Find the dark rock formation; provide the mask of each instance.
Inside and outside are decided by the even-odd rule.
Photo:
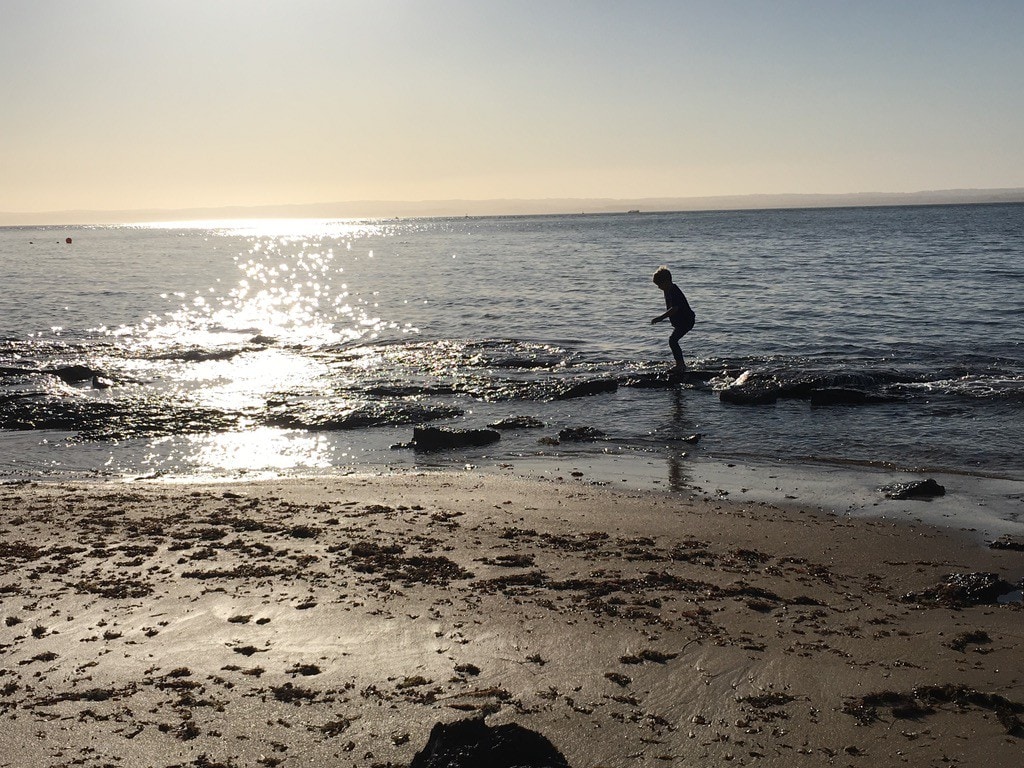
[[[565,758],[543,735],[512,723],[489,728],[481,717],[448,723],[437,723],[432,729],[426,745],[413,759],[408,768],[571,768]]]
[[[336,407],[330,403],[321,404],[281,401],[277,401],[268,408],[267,423],[273,426],[314,431],[361,429],[369,427],[414,424],[462,415],[462,411],[455,407],[444,405],[434,405],[413,401],[369,402],[358,405],[354,408]]]
[[[616,392],[618,388],[618,382],[613,379],[593,379],[568,385],[556,391],[553,397],[556,400],[563,400],[584,397],[598,394],[611,393]]]
[[[0,366],[0,377],[7,377],[30,376],[39,372],[29,369]]]
[[[739,405],[758,405],[775,403],[780,395],[780,388],[765,382],[760,382],[751,384],[733,385],[719,392],[720,402]]]
[[[887,498],[899,500],[914,499],[926,499],[945,495],[945,488],[930,478],[926,480],[892,484],[885,486],[880,489]]]
[[[546,426],[544,422],[534,417],[528,416],[517,416],[506,418],[488,425],[489,428],[500,430],[544,428]]]
[[[83,365],[71,365],[42,371],[42,373],[50,374],[59,378],[67,384],[74,384],[85,381],[92,381],[94,377],[103,376],[103,373],[95,370]]]
[[[152,360],[180,360],[188,362],[199,362],[229,360],[244,352],[244,348],[220,349],[213,349],[194,348],[183,350],[174,350],[152,356]]]
[[[727,388],[719,392],[722,402],[745,405],[772,403],[779,399],[794,399],[809,400],[812,405],[860,405],[890,402],[897,398],[883,389],[893,378],[885,372],[859,373],[854,371],[842,372],[802,372],[782,371],[774,373],[747,371],[742,374]]]
[[[627,377],[621,380],[620,383],[623,387],[646,389],[671,389],[676,387],[679,381],[673,378],[667,373],[660,373],[656,374],[639,374]]]
[[[500,440],[500,432],[488,429],[449,429],[437,427],[414,427],[412,446],[416,451],[431,451],[456,448],[484,446]]]
[[[836,387],[812,390],[809,395],[810,403],[813,406],[842,405],[860,405],[881,402],[882,398],[870,394],[861,390]]]
[[[705,386],[717,374],[710,371],[705,371],[686,369],[682,371],[672,371],[653,373],[638,373],[625,376],[619,379],[620,386],[632,388],[649,389],[673,389],[682,384],[694,387]]]

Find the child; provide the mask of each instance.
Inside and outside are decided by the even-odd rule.
[[[683,371],[686,367],[679,343],[680,339],[693,328],[695,321],[695,315],[681,289],[673,283],[671,274],[667,267],[662,266],[654,273],[653,282],[664,292],[667,311],[651,320],[651,324],[656,324],[666,319],[670,319],[674,329],[669,339],[669,345],[676,362],[673,371]]]

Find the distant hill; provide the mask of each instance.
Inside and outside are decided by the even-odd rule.
[[[539,215],[543,214],[720,210],[886,206],[949,204],[1011,203],[1024,202],[1024,188],[1002,189],[966,189],[927,191],[907,193],[795,194],[644,198],[634,199],[586,198],[402,201],[358,201],[294,205],[230,206],[210,208],[102,211],[92,210],[22,213],[0,213],[0,226],[106,224],[171,221],[271,218],[370,218],[509,215]]]

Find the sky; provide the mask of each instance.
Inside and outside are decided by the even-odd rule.
[[[786,193],[815,194],[1024,187],[1024,2],[1017,0],[34,0],[0,0],[0,211],[114,210],[291,204],[360,200],[398,200],[682,197]]]

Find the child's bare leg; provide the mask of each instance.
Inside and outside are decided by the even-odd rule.
[[[683,330],[675,329],[669,339],[669,344],[675,360],[675,365],[673,369],[677,371],[685,370],[686,366],[680,346],[679,341],[685,333]]]

